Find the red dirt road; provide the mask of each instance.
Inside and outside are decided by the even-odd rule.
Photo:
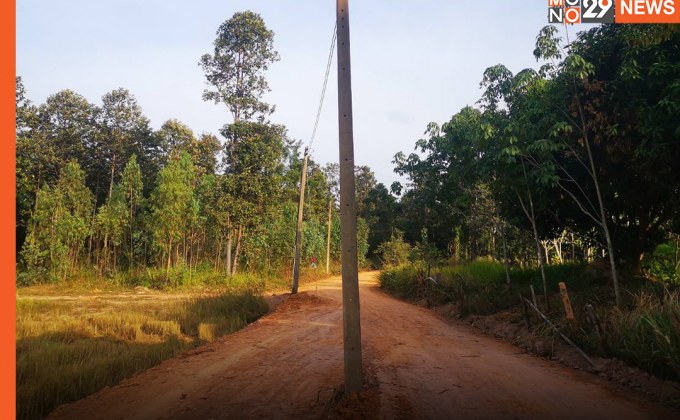
[[[679,418],[678,413],[645,401],[630,393],[622,393],[594,375],[573,371],[551,362],[525,354],[520,349],[487,336],[465,325],[441,319],[435,312],[394,299],[377,289],[376,273],[362,273],[360,277],[363,359],[374,388],[375,403],[363,406],[364,413],[353,413],[358,418],[481,418],[611,419]],[[252,418],[317,418],[339,414],[329,410],[328,405],[343,380],[340,278],[337,277],[302,287],[303,293],[288,300],[271,314],[239,332],[158,366],[73,404],[61,406],[50,416],[55,419]]]

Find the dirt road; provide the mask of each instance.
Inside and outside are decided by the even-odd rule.
[[[362,273],[360,277],[364,361],[376,400],[363,407],[368,418],[505,418],[596,419],[677,418],[678,414],[615,389],[598,377],[564,368],[552,362],[524,354],[520,349],[484,335],[468,326],[443,320],[432,311],[405,303],[382,293],[377,287],[376,273]],[[59,407],[50,417],[62,419],[121,419],[184,418],[189,419],[232,418],[317,418],[329,415],[329,404],[343,379],[340,278],[334,278],[302,287],[303,293],[286,301],[273,313],[237,333],[181,357],[173,359],[121,383],[75,403]]]

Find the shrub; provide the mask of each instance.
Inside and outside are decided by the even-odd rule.
[[[383,267],[388,268],[397,267],[407,263],[411,252],[411,246],[403,240],[403,232],[396,230],[393,233],[389,241],[384,242],[377,247],[377,252],[380,256]]]
[[[657,246],[652,255],[645,263],[648,272],[651,277],[659,281],[667,283],[680,285],[680,250],[677,243],[665,243]]]

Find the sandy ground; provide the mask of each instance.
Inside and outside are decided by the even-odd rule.
[[[77,402],[59,407],[50,417],[56,419],[143,419],[166,418],[202,419],[235,418],[380,418],[579,419],[680,419],[679,413],[649,402],[631,393],[617,390],[596,376],[568,369],[555,363],[526,354],[519,348],[487,336],[464,324],[443,320],[435,312],[394,299],[378,290],[376,273],[361,273],[360,281],[363,354],[367,383],[372,387],[361,403],[342,410],[338,408],[337,395],[343,379],[340,277],[326,280],[301,287],[303,292],[285,301],[273,313],[235,334],[176,358]]]

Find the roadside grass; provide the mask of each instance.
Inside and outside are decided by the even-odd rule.
[[[166,269],[152,268],[140,268],[118,273],[102,274],[93,269],[82,268],[77,270],[69,280],[56,283],[40,283],[22,284],[18,281],[18,291],[22,296],[79,295],[97,293],[112,293],[125,292],[138,287],[174,294],[201,292],[211,289],[227,290],[233,293],[245,292],[257,294],[267,291],[287,289],[291,286],[292,271],[286,270],[266,274],[240,273],[230,278],[224,271],[215,271],[211,265],[203,265],[191,271],[186,266],[173,268],[166,277]],[[318,280],[339,273],[339,267],[332,265],[330,274],[326,274],[324,268],[302,267],[300,275],[300,284]]]
[[[659,292],[644,290],[634,295],[633,302],[622,310],[601,308],[598,311],[598,316],[603,322],[601,334],[581,318],[576,325],[567,327],[571,335],[578,344],[597,354],[616,357],[628,363],[665,378],[680,380],[680,290]]]
[[[172,269],[167,279],[165,270],[143,269],[124,274],[102,276],[94,270],[80,270],[68,282],[39,284],[18,288],[16,329],[17,351],[17,416],[21,419],[43,418],[59,405],[77,400],[153,366],[182,352],[236,331],[265,314],[269,307],[261,295],[273,291],[285,291],[290,288],[290,272],[265,276],[243,273],[230,278],[206,265],[190,272],[185,268]],[[301,271],[300,284],[326,278],[325,270],[305,267]]]
[[[72,299],[60,299],[46,300],[34,297],[26,297],[17,299],[17,416],[21,419],[35,419],[44,417],[60,404],[77,400],[153,366],[182,352],[240,329],[266,313],[269,307],[264,299],[251,293],[236,294],[224,292],[216,295],[186,297],[163,294],[118,296],[110,298],[95,295]]]
[[[581,264],[549,265],[546,271],[551,310],[547,312],[543,296],[543,285],[538,268],[512,269],[510,273],[512,288],[508,289],[503,265],[493,261],[479,260],[465,264],[433,270],[430,274],[438,283],[429,280],[424,273],[411,266],[399,267],[383,271],[380,276],[381,288],[401,298],[424,302],[430,306],[453,303],[459,315],[488,315],[510,309],[521,314],[519,294],[531,300],[529,285],[533,286],[539,306],[560,329],[587,352],[605,357],[615,357],[664,378],[680,380],[680,289],[671,285],[640,279],[628,279],[622,287],[623,305],[614,308],[613,293],[605,272],[596,266]],[[559,282],[566,282],[576,318],[576,322],[567,322],[558,287]],[[543,327],[543,322],[536,317],[532,334],[552,334]],[[587,317],[586,305],[591,305],[598,316],[600,329]]]

